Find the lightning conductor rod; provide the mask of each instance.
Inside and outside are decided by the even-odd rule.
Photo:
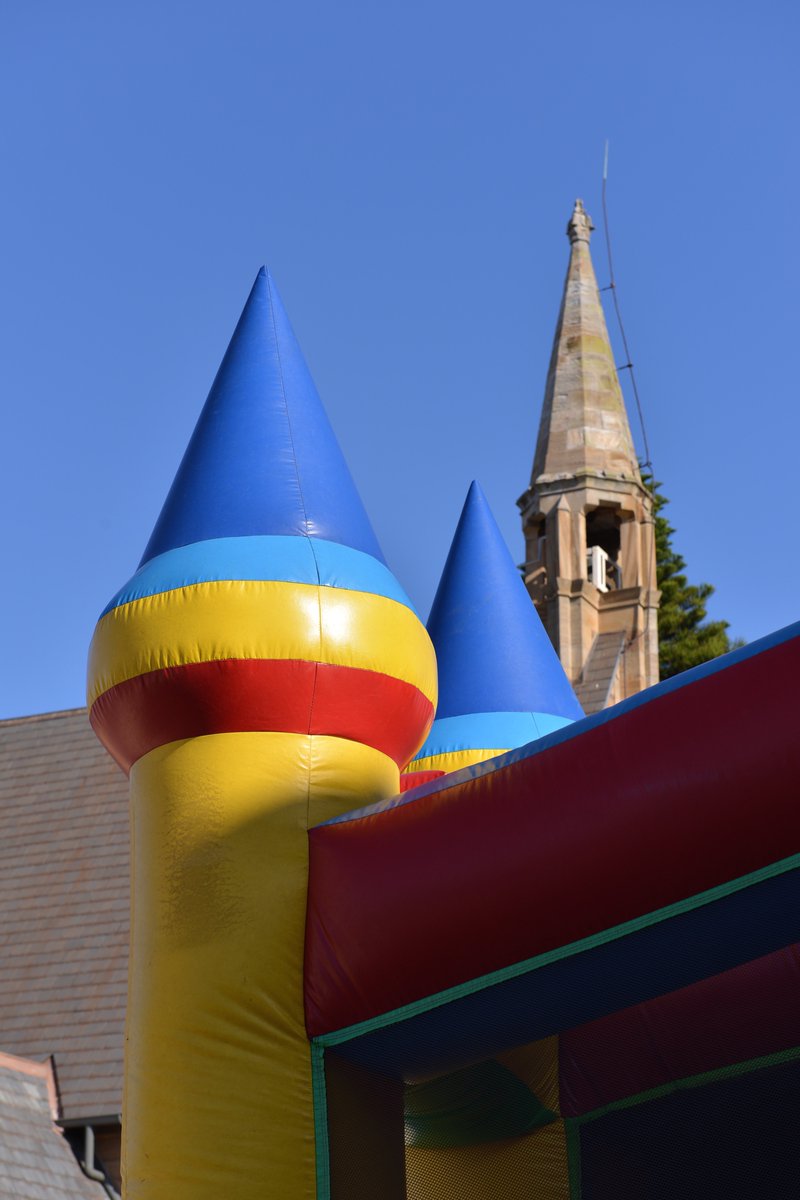
[[[609,148],[609,140],[605,144],[602,186],[602,202],[605,240],[607,252],[609,276],[609,285],[607,289],[611,291],[616,315],[626,359],[623,369],[629,370],[641,430],[645,459],[641,465],[652,473],[652,464],[643,413],[633,365],[622,318],[614,274],[607,204],[607,191]]]

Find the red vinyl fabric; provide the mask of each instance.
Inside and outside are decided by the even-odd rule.
[[[800,756],[793,700],[800,668],[800,638],[795,633],[755,654],[751,650],[678,686],[661,685],[644,698],[577,725],[534,746],[430,785],[406,801],[391,802],[310,831],[310,876],[306,953],[306,1021],[311,1037],[346,1027],[692,897],[784,859],[800,850],[800,809],[797,803]]]
[[[401,775],[400,780],[400,788],[402,794],[422,785],[444,776],[446,772],[442,770],[431,770],[429,771],[410,772]]]
[[[800,1045],[800,947],[793,945],[676,991],[561,1033],[559,1044],[561,1112],[567,1117],[578,1116],[632,1095],[645,1092],[669,1082],[781,1052]]]
[[[418,736],[407,731],[430,723],[434,706],[420,690],[407,682],[379,672],[310,661],[275,659],[229,659],[179,665],[133,677],[103,693],[91,708],[90,719],[97,734],[126,773],[143,754],[169,742],[213,733],[272,731],[337,736],[375,747],[394,760],[400,768],[406,765],[418,745]]]

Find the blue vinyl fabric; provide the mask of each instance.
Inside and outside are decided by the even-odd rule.
[[[505,712],[489,712],[437,719],[427,739],[416,757],[420,759],[435,755],[477,748],[482,749],[518,747],[532,742],[572,723],[569,718],[545,713]]]
[[[627,932],[623,927],[596,945],[563,947],[560,956],[546,956],[519,966],[519,972],[475,982],[473,989],[451,996],[445,993],[366,1025],[363,1031],[357,1026],[318,1038],[321,1045],[335,1047],[338,1054],[373,1070],[412,1081],[443,1074],[517,1046],[527,1044],[689,984],[800,940],[800,865],[791,865],[785,870],[760,879],[722,897]]]
[[[548,714],[572,720],[583,718],[582,710],[504,542],[479,483],[471,483],[430,614],[428,629],[437,653],[440,692],[437,720],[466,714],[520,712]],[[518,743],[506,740],[498,744],[508,748]]]
[[[259,272],[142,559],[142,565],[171,549],[210,539],[268,534],[311,536],[357,549],[383,562],[383,556],[334,435],[271,276],[264,267]]]
[[[200,583],[227,580],[274,580],[342,588],[388,597],[414,610],[409,598],[386,566],[371,555],[349,547],[315,538],[287,535],[253,535],[215,539],[175,548],[150,559],[110,601],[102,615],[114,608],[137,599]]]

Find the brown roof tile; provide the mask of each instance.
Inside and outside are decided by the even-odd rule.
[[[27,1057],[55,1056],[63,1118],[68,1120],[117,1115],[121,1107],[123,1032],[126,995],[129,883],[127,781],[94,737],[84,709],[0,722],[0,1050]]]

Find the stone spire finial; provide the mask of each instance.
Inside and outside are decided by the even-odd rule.
[[[567,234],[572,245],[579,240],[589,243],[592,232],[595,228],[590,217],[585,211],[582,199],[576,199],[572,215],[567,227]]]

